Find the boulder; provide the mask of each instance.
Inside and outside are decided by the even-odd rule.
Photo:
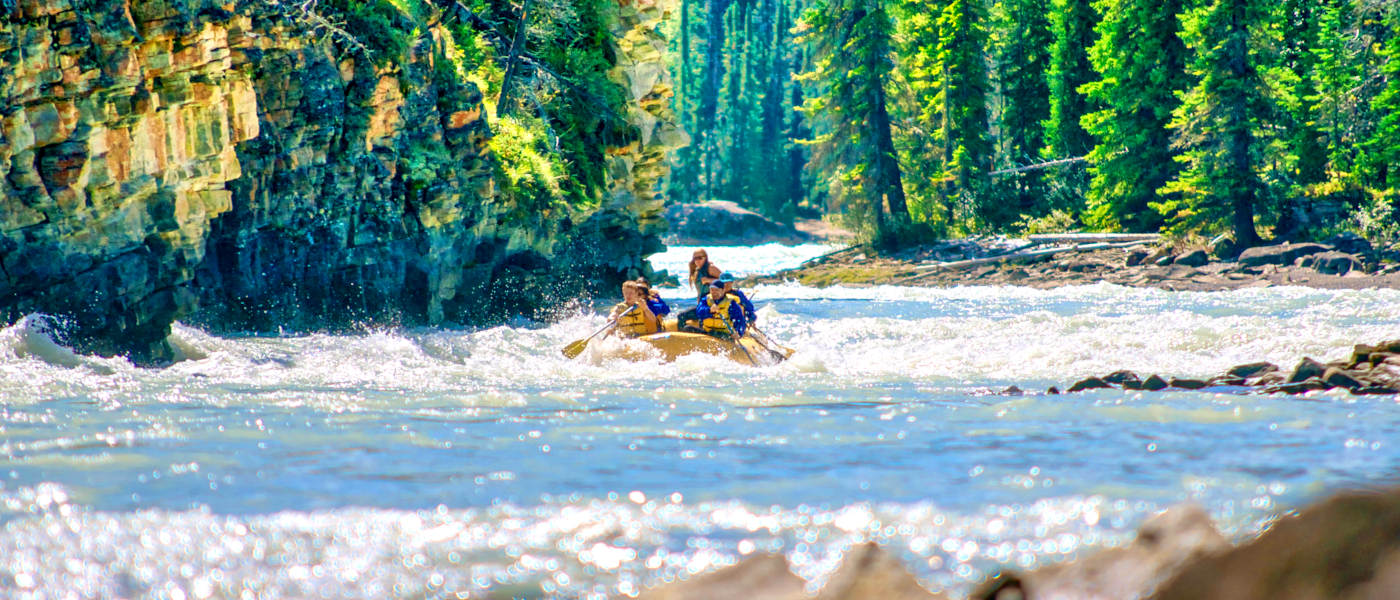
[[[1157,259],[1152,263],[1158,266],[1167,266],[1173,264],[1177,258],[1175,256],[1168,254]]]
[[[805,581],[792,573],[784,556],[771,554],[761,554],[746,558],[737,564],[687,580],[673,582],[644,591],[640,596],[641,600],[706,600],[714,598],[750,598],[756,600],[795,600],[805,597],[804,592]]]
[[[1129,252],[1125,260],[1125,266],[1131,267],[1140,265],[1144,263],[1145,259],[1149,256],[1148,252],[1140,250],[1135,250]]]
[[[811,235],[770,219],[730,201],[709,201],[696,204],[674,204],[666,207],[665,218],[670,224],[670,231],[675,243],[690,244],[748,245],[774,242],[788,244],[798,244],[812,241]]]
[[[1352,232],[1342,232],[1325,241],[1339,252],[1357,255],[1367,255],[1374,252],[1374,247],[1369,241],[1357,234]]]
[[[1169,578],[1181,569],[1228,547],[1226,540],[1214,526],[1205,510],[1195,505],[1181,505],[1169,509],[1145,521],[1134,540],[1126,546],[1103,550],[1071,563],[1051,566],[1024,574],[1002,573],[976,591],[970,598],[991,600],[1090,599],[1121,599],[1142,597],[1151,592],[1157,584]]]
[[[1326,245],[1308,243],[1300,244],[1290,244],[1286,243],[1281,245],[1255,247],[1247,249],[1240,254],[1238,261],[1242,266],[1255,267],[1266,265],[1291,265],[1300,257],[1323,252],[1330,250]]]
[[[1069,393],[1073,393],[1088,390],[1097,389],[1112,388],[1113,386],[1102,379],[1097,377],[1088,377],[1073,384],[1068,390]]]
[[[1255,362],[1235,366],[1229,369],[1225,374],[1233,377],[1246,378],[1252,377],[1264,373],[1278,370],[1277,366],[1268,362]]]
[[[1360,270],[1362,266],[1361,260],[1353,255],[1341,252],[1330,251],[1316,254],[1308,257],[1314,259],[1311,265],[1306,265],[1323,274],[1344,275],[1354,270]]]
[[[1141,381],[1138,375],[1131,371],[1127,370],[1119,370],[1102,378],[1103,381],[1112,384],[1126,386],[1130,384],[1137,384]]]
[[[1174,263],[1195,267],[1200,267],[1205,265],[1210,262],[1210,258],[1205,250],[1198,249],[1177,257]]]
[[[1174,377],[1169,380],[1170,387],[1182,389],[1195,390],[1204,388],[1209,386],[1209,383],[1203,380],[1179,378]]]
[[[1357,492],[1338,496],[1305,510],[1294,517],[1283,517],[1255,540],[1186,565],[1152,594],[1152,600],[1273,600],[1339,598],[1394,598],[1400,582],[1400,493],[1392,490],[1383,493]]]
[[[1306,357],[1299,362],[1286,382],[1291,384],[1302,382],[1308,379],[1316,377],[1321,377],[1326,371],[1326,367],[1313,359]]]
[[[1327,369],[1321,378],[1322,381],[1332,387],[1345,388],[1349,390],[1363,387],[1362,383],[1346,371],[1335,367],[1332,367]]]
[[[1165,389],[1169,386],[1168,382],[1159,376],[1154,374],[1142,382],[1142,389],[1150,391],[1159,391]]]
[[[1279,384],[1264,388],[1264,393],[1285,393],[1294,395],[1329,389],[1329,385],[1321,381],[1320,378],[1315,377],[1300,382]]]

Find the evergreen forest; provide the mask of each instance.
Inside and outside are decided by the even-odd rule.
[[[678,117],[694,141],[676,154],[668,193],[673,201],[732,200],[781,221],[832,215],[869,238],[891,244],[962,235],[1080,230],[1162,232],[1181,237],[1227,236],[1241,246],[1272,240],[1318,239],[1346,231],[1393,242],[1400,234],[1400,3],[1388,0],[681,0],[667,26]]]

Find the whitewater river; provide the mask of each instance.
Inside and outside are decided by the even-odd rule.
[[[49,340],[38,317],[0,331],[0,596],[218,598],[626,597],[658,582],[710,570],[756,552],[780,552],[816,587],[852,543],[875,539],[900,556],[929,588],[961,593],[1000,563],[1032,568],[1125,542],[1145,516],[1178,502],[1200,502],[1233,539],[1246,539],[1275,516],[1333,491],[1400,482],[1400,408],[1395,397],[1268,396],[1225,390],[1159,393],[1108,391],[1050,397],[1045,388],[1122,368],[1182,376],[1209,376],[1237,363],[1266,359],[1291,367],[1301,356],[1338,359],[1355,343],[1400,338],[1400,292],[1271,288],[1222,293],[1178,293],[1097,285],[1042,291],[1020,288],[811,288],[781,284],[753,289],[763,331],[799,350],[786,364],[756,370],[701,355],[665,365],[563,359],[558,349],[604,324],[603,316],[584,309],[564,321],[475,330],[394,330],[335,336],[221,337],[178,325],[174,338],[191,358],[164,370],[137,370],[124,361],[77,356]],[[739,274],[770,271],[822,252],[823,247],[711,249],[712,259]],[[692,249],[675,248],[653,260],[676,272]],[[1012,384],[1030,392],[1020,397],[999,394]]]

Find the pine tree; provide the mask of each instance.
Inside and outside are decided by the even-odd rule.
[[[1377,172],[1377,183],[1394,208],[1400,203],[1400,7],[1392,7],[1386,16],[1388,39],[1383,52],[1384,63],[1381,69],[1387,85],[1373,100],[1372,106],[1375,113],[1383,116],[1368,145],[1368,149]]]
[[[1094,141],[1081,124],[1081,119],[1092,111],[1089,99],[1080,91],[1080,87],[1098,79],[1089,58],[1089,51],[1094,45],[1095,37],[1094,28],[1099,18],[1089,0],[1052,0],[1049,15],[1053,44],[1051,48],[1047,78],[1049,98],[1049,116],[1046,123],[1046,147],[1045,158],[1052,159],[1084,156],[1094,147]]]
[[[999,96],[997,116],[999,131],[997,148],[998,166],[1011,167],[1036,162],[1044,151],[1046,129],[1044,123],[1050,116],[1047,71],[1052,38],[1046,14],[1049,0],[1003,0],[997,4],[995,58]],[[988,220],[995,226],[1005,226],[1022,215],[1038,213],[1043,204],[1044,190],[1040,171],[1031,171],[1005,177],[997,182],[1001,191],[997,195],[1004,198],[1000,210],[988,211]]]
[[[989,88],[984,50],[988,45],[985,8],[981,0],[949,0],[938,19],[939,34],[937,52],[940,81],[934,103],[941,115],[941,141],[944,179],[943,194],[946,206],[971,210],[973,217],[986,223],[989,217],[996,217],[996,208],[986,203],[987,175],[993,150],[989,128],[988,106]]]
[[[1267,130],[1273,113],[1268,87],[1258,66],[1271,63],[1266,41],[1260,31],[1267,26],[1267,10],[1260,0],[1213,0],[1210,4],[1183,15],[1183,36],[1194,55],[1189,71],[1199,82],[1185,94],[1172,122],[1176,145],[1184,151],[1178,159],[1186,168],[1163,189],[1181,195],[1156,205],[1178,230],[1217,230],[1227,222],[1238,246],[1247,247],[1259,244],[1255,220],[1256,209],[1267,193],[1260,175],[1266,162]]]
[[[1174,177],[1178,169],[1167,126],[1179,102],[1176,93],[1189,87],[1185,67],[1187,51],[1178,34],[1178,14],[1183,13],[1183,0],[1103,0],[1099,6],[1103,19],[1096,28],[1097,38],[1089,56],[1100,79],[1083,87],[1090,100],[1105,108],[1086,115],[1081,122],[1097,143],[1089,155],[1091,181],[1084,220],[1091,228],[1154,231],[1163,225],[1163,217],[1148,205],[1157,198],[1158,189]]]
[[[801,78],[826,83],[825,93],[808,99],[804,111],[823,115],[828,121],[828,130],[814,140],[812,161],[817,168],[831,174],[833,197],[859,213],[868,214],[876,241],[887,241],[908,218],[900,169],[896,160],[885,93],[885,85],[892,67],[889,59],[892,24],[883,0],[821,0],[804,14],[804,41],[810,42],[816,59],[813,71],[804,74]],[[886,214],[886,203],[894,222]]]

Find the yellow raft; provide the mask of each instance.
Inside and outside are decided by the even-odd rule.
[[[643,361],[660,359],[664,362],[671,362],[684,355],[695,353],[703,353],[727,358],[741,364],[752,366],[762,366],[775,364],[790,357],[795,350],[774,343],[760,332],[752,331],[740,338],[737,342],[699,333],[677,331],[677,324],[674,318],[662,320],[663,331],[630,339],[577,340],[563,350],[566,357],[574,358],[585,350],[585,345],[594,356],[602,358],[619,358],[634,361]],[[756,338],[753,333],[763,337]]]
[[[659,358],[664,362],[671,362],[684,355],[695,353],[702,353],[725,357],[738,363],[753,366],[762,366],[775,364],[791,356],[794,350],[775,345],[771,350],[753,337],[745,336],[736,342],[698,333],[668,331],[633,338],[618,344],[608,344],[598,349],[608,356],[635,361],[653,360]]]

